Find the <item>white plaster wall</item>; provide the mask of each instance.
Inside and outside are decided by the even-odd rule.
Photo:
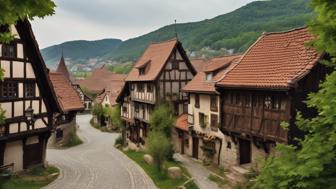
[[[18,133],[19,129],[19,127],[18,123],[12,123],[14,124],[10,124],[9,128],[9,132],[10,134],[17,133]]]
[[[11,118],[12,116],[12,106],[11,102],[7,102],[5,103],[0,103],[0,104],[2,108],[5,112],[5,117],[7,118]]]
[[[23,105],[23,101],[18,101],[14,103],[14,110],[15,108],[14,116],[16,117],[25,115],[24,114]]]
[[[18,86],[18,96],[19,98],[23,98],[24,94],[23,89],[23,83],[19,83]]]
[[[23,148],[22,141],[16,141],[14,142],[10,142],[6,144],[6,146],[4,156],[4,165],[14,163],[14,170],[15,172],[19,171],[23,169]]]
[[[35,127],[33,128],[38,129],[47,127],[43,121],[41,120],[43,119],[37,119],[35,122]],[[44,119],[47,120],[47,118]]]
[[[10,62],[9,61],[1,60],[0,63],[1,63],[1,67],[4,71],[4,76],[5,78],[9,78],[10,76]]]
[[[19,43],[17,45],[17,58],[19,58],[23,59],[24,58],[23,45]]]
[[[27,63],[26,66],[26,74],[27,78],[35,78],[35,74],[33,69],[31,63]]]
[[[14,34],[14,38],[19,39],[20,39],[20,37],[17,31],[15,26],[13,25],[11,25],[10,29],[13,36]]]
[[[24,63],[22,62],[13,61],[12,64],[13,62],[13,78],[24,78]]]
[[[27,138],[26,143],[26,145],[30,145],[34,144],[39,143],[39,138],[36,136],[31,137]]]
[[[21,122],[20,125],[20,132],[28,131],[27,130],[27,126],[26,122]]]

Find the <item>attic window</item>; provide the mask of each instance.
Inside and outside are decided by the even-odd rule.
[[[172,69],[179,69],[179,63],[175,61],[173,61],[172,64]]]
[[[207,73],[206,75],[206,79],[207,81],[211,81],[213,78],[213,73],[211,72],[212,73]]]
[[[139,68],[139,75],[145,75],[145,67],[143,68]]]

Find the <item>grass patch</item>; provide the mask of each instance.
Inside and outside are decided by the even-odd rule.
[[[225,186],[226,186],[227,182],[223,179],[217,176],[218,175],[210,174],[208,177],[208,179],[216,183],[217,183],[218,186],[222,188]]]
[[[82,144],[83,142],[76,133],[69,139],[68,143],[67,143],[62,146],[67,147],[72,147]]]
[[[184,176],[180,179],[170,179],[165,173],[161,172],[160,172],[153,166],[148,164],[143,160],[144,152],[126,151],[124,151],[125,154],[143,168],[143,169],[152,179],[158,188],[163,189],[173,189],[177,188],[185,183],[189,178],[189,174],[185,168],[179,163],[174,161],[166,161],[163,166],[165,171],[168,167],[175,166],[180,167]],[[184,186],[188,189],[198,189],[198,187],[192,181]]]
[[[0,188],[3,189],[38,189],[47,185],[56,179],[58,175],[53,175],[51,174],[58,173],[59,173],[59,169],[55,167],[51,166],[45,169],[43,168],[35,168],[28,172],[24,172],[13,176],[9,179],[0,179]]]

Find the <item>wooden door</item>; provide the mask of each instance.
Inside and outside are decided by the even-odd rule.
[[[199,141],[197,137],[193,137],[192,140],[192,157],[196,159],[198,159],[198,153],[199,145]]]
[[[251,142],[247,140],[241,139],[239,139],[239,150],[240,164],[244,164],[252,162],[251,161]]]
[[[42,163],[43,147],[43,142],[41,141],[38,143],[27,145],[24,146],[23,162],[24,166],[23,164],[24,169],[26,169],[30,167],[30,166],[37,165]]]
[[[181,142],[181,154],[182,154],[186,153],[184,151],[184,147],[185,143],[184,145],[185,140],[184,137],[184,133],[182,133]]]

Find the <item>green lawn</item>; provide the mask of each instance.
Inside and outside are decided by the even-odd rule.
[[[152,165],[149,165],[143,160],[144,152],[127,151],[123,151],[129,158],[133,160],[144,169],[144,170],[152,179],[158,188],[163,189],[174,189],[180,186],[188,180],[187,176],[190,178],[189,174],[185,168],[181,166],[179,162],[169,161],[165,162],[164,167],[165,169],[172,166],[176,166],[181,167],[182,171],[185,176],[180,179],[176,179],[176,180],[168,178],[166,174],[158,172]],[[191,182],[186,185],[186,189],[198,189],[198,187],[192,182]]]
[[[40,168],[36,168],[31,171],[31,172],[27,173],[23,173],[13,176],[9,179],[8,180],[0,179],[0,189],[39,189],[42,187],[47,185],[53,181],[57,178],[57,175],[47,177],[50,175],[54,173],[59,173],[59,172],[58,168],[51,166],[47,168],[46,169]]]
[[[76,133],[74,134],[73,134],[68,142],[68,143],[65,144],[64,147],[72,147],[82,144],[83,142]]]

